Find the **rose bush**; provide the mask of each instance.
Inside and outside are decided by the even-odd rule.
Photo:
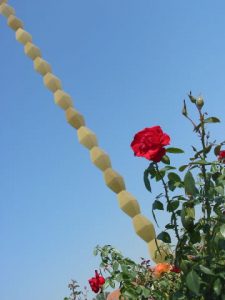
[[[211,141],[207,126],[221,121],[216,117],[209,117],[207,112],[203,112],[204,102],[203,97],[195,98],[190,92],[189,97],[192,104],[196,107],[199,117],[197,121],[192,119],[188,112],[185,100],[182,113],[191,123],[195,132],[198,136],[200,143],[196,146],[192,146],[193,154],[185,164],[178,167],[171,164],[170,154],[180,154],[184,152],[182,149],[169,147],[165,148],[170,142],[170,137],[158,126],[146,128],[135,135],[131,145],[135,155],[149,160],[149,165],[144,172],[144,184],[148,191],[152,193],[152,181],[162,184],[163,191],[152,200],[152,213],[157,225],[157,217],[156,212],[164,210],[169,214],[170,218],[164,229],[158,234],[157,239],[170,246],[172,252],[167,255],[165,261],[154,266],[150,265],[150,261],[142,259],[142,263],[136,263],[130,259],[124,257],[119,251],[108,245],[103,247],[97,247],[93,253],[101,258],[100,270],[106,273],[104,285],[96,284],[96,276],[92,280],[92,289],[105,300],[103,292],[107,287],[119,288],[117,294],[125,299],[174,300],[184,300],[188,299],[199,300],[225,300],[225,193],[224,189],[225,183],[225,152],[223,148],[225,141],[219,142]],[[162,251],[160,245],[156,252]],[[175,239],[175,244],[170,243]]]

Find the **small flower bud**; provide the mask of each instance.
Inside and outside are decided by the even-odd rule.
[[[187,114],[187,110],[185,100],[184,101],[184,106],[183,104],[182,114],[185,116],[187,116],[188,112]]]
[[[191,91],[189,95],[188,94],[190,101],[191,99],[191,102],[195,104],[197,100],[196,98],[192,96]]]
[[[196,104],[199,109],[201,109],[203,107],[204,103],[204,101],[202,97],[198,97],[200,98],[197,98]]]

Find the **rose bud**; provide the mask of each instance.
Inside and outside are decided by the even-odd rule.
[[[88,281],[93,292],[98,293],[101,289],[105,282],[105,281],[104,277],[98,274],[97,270],[95,270],[95,277],[93,277],[90,279]]]
[[[222,162],[223,163],[225,163],[225,150],[221,150],[219,153],[218,158],[218,160]]]
[[[184,105],[183,106],[182,113],[186,118],[188,114],[187,112],[187,109],[185,99],[184,101]]]
[[[182,270],[178,267],[174,265],[173,265],[170,271],[176,273],[180,273],[181,271]]]
[[[192,96],[191,91],[189,95],[188,95],[190,100],[191,100],[192,103],[196,103],[196,101],[197,101],[195,97]]]
[[[204,103],[204,101],[202,97],[199,97],[196,102],[196,104],[199,110],[200,109],[203,107]]]

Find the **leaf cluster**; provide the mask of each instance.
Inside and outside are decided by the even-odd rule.
[[[111,246],[107,245],[102,247],[97,246],[94,252],[95,255],[99,255],[101,259],[101,263],[100,266],[103,271],[107,272],[109,276],[106,278],[106,282],[104,286],[104,290],[105,289],[110,286],[112,288],[119,287],[123,299],[135,300],[142,299],[142,300],[151,298],[154,299],[168,300],[175,292],[178,288],[180,283],[180,275],[175,273],[165,273],[158,281],[153,274],[153,270],[150,265],[150,260],[144,260],[142,257],[142,262],[138,264],[132,260],[123,256],[120,252]]]

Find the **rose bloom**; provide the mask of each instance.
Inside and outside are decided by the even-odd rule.
[[[182,270],[178,267],[174,265],[173,265],[170,271],[176,273],[180,273],[181,271]]]
[[[160,126],[153,126],[155,127],[146,128],[136,134],[135,135],[133,140],[131,144],[131,148],[133,149],[134,153],[135,156],[144,157],[149,160],[151,160],[155,162],[157,162],[161,161],[162,157],[165,155],[166,151],[164,147],[170,143],[170,138],[167,134],[163,132]]]
[[[88,281],[93,292],[98,293],[102,286],[104,285],[105,281],[104,277],[98,274],[97,270],[95,270],[95,277],[93,277],[90,279]]]
[[[158,263],[153,269],[153,275],[157,278],[159,278],[162,274],[170,271],[172,267],[169,263]]]
[[[168,263],[160,263],[158,264],[154,267],[152,271],[153,271],[153,275],[157,278],[162,277],[160,276],[164,273],[170,272],[179,273],[181,272],[180,268],[174,265],[172,265]]]
[[[221,160],[224,164],[225,162],[225,150],[221,150],[223,151],[220,151],[218,156],[218,160]]]

